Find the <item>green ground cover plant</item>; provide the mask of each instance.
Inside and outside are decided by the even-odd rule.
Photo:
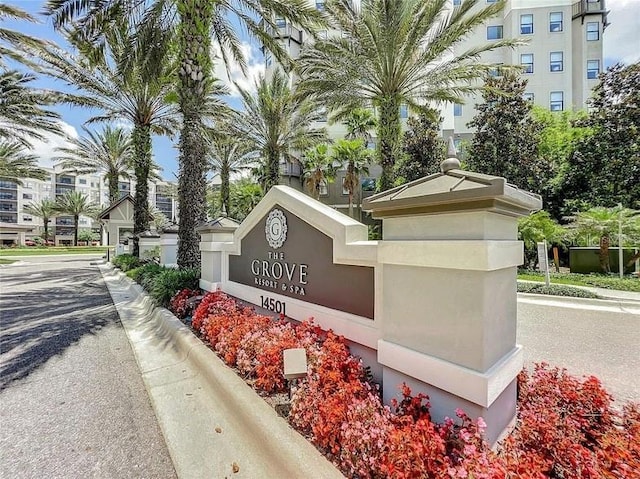
[[[116,267],[120,269],[125,273],[139,267],[143,265],[139,258],[133,255],[129,254],[121,254],[111,259],[111,263]]]
[[[573,273],[551,273],[551,283],[563,284],[577,286],[588,286],[616,290],[635,292],[640,292],[640,280],[635,278],[625,278],[621,279],[616,276],[600,274],[589,274],[589,275]],[[540,281],[544,282],[544,276],[541,272],[527,270],[518,272],[518,279],[530,281]]]
[[[587,298],[598,299],[600,296],[589,291],[564,285],[552,284],[548,287],[543,283],[528,283],[518,282],[518,293],[527,293],[551,295],[560,296],[580,298]]]
[[[78,247],[29,247],[7,248],[0,248],[0,257],[27,256],[50,255],[79,254],[105,254],[109,247],[94,247],[88,246],[84,247],[80,246]]]

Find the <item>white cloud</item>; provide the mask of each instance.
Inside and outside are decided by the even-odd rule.
[[[40,166],[49,168],[53,167],[53,162],[52,157],[56,156],[56,148],[63,147],[70,147],[71,145],[65,137],[46,132],[40,132],[46,141],[31,140],[32,148],[28,153],[35,155],[38,159],[38,163]],[[64,133],[71,138],[78,138],[78,133],[74,126],[60,120],[59,124]]]
[[[640,0],[608,0],[605,5],[610,12],[608,18],[609,25],[604,33],[603,38],[604,57],[609,62],[616,62],[620,61],[626,64],[634,63],[640,60],[640,25],[639,20],[640,4]]]
[[[248,43],[242,42],[241,47],[246,63],[246,74],[242,72],[240,65],[229,56],[231,63],[228,67],[229,73],[222,59],[219,45],[214,45],[213,48],[215,57],[214,60],[214,75],[224,83],[228,87],[231,96],[239,97],[239,93],[233,82],[238,84],[241,88],[251,91],[255,91],[255,83],[259,76],[264,73],[265,69],[264,61],[261,54],[257,51],[256,47]]]

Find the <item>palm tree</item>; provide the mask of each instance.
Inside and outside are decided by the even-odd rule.
[[[256,158],[248,144],[229,132],[227,127],[227,131],[223,130],[212,134],[212,139],[208,153],[210,167],[212,171],[220,174],[221,184],[220,199],[221,207],[226,214],[230,214],[231,209],[230,198],[230,178],[232,174],[240,173],[244,170],[248,169],[256,162]]]
[[[57,102],[61,96],[49,91],[36,89],[29,85],[37,78],[32,74],[15,71],[9,71],[2,69],[0,73],[0,140],[8,141],[12,143],[17,142],[28,148],[30,144],[29,140],[34,139],[42,141],[47,141],[42,132],[48,132],[63,135],[58,122],[59,115],[44,108]]]
[[[570,228],[575,229],[577,234],[596,235],[599,237],[599,260],[601,269],[605,273],[610,273],[609,254],[609,248],[612,237],[616,237],[620,229],[622,229],[623,239],[628,235],[633,235],[637,236],[640,232],[640,211],[630,209],[619,206],[610,208],[602,207],[595,207],[583,212],[579,212],[572,218],[572,222],[568,225]]]
[[[346,169],[346,174],[343,181],[343,188],[348,191],[349,201],[349,208],[348,213],[350,217],[353,217],[353,198],[357,188],[360,183],[360,178],[362,174],[369,175],[368,166],[371,160],[371,152],[365,146],[361,139],[351,140],[339,139],[333,147],[332,158],[340,167]]]
[[[308,191],[315,199],[319,199],[320,193],[320,188],[322,184],[332,182],[335,178],[336,169],[333,164],[333,159],[329,153],[329,146],[325,143],[321,143],[311,149],[306,151],[301,161],[303,168],[303,176],[305,185]]]
[[[43,234],[45,242],[49,239],[49,233],[48,226],[51,218],[55,216],[56,209],[55,208],[55,202],[49,199],[45,198],[38,202],[33,202],[24,206],[24,212],[33,216],[39,217],[43,220],[44,230]]]
[[[195,228],[206,219],[206,162],[205,139],[201,136],[207,119],[202,107],[211,88],[213,64],[210,53],[212,37],[222,48],[222,60],[228,67],[233,59],[246,71],[246,62],[234,22],[229,21],[230,16],[237,20],[243,29],[256,39],[283,64],[290,65],[290,59],[284,47],[272,32],[278,30],[276,18],[282,18],[301,28],[313,31],[312,27],[321,23],[322,15],[305,0],[191,0],[156,0],[143,18],[144,25],[155,25],[158,18],[167,25],[175,19],[179,21],[177,45],[179,61],[177,97],[183,121],[179,144],[180,173],[179,178],[179,245],[177,261],[180,267],[196,267],[200,266],[199,236]],[[100,2],[93,0],[48,0],[47,7],[56,27],[74,23],[80,35],[99,44],[107,28],[112,25],[120,12],[133,16],[133,10],[147,2],[129,2],[122,0],[107,0]],[[143,28],[141,39],[156,36],[152,28]]]
[[[313,128],[312,124],[320,119],[321,113],[312,103],[295,94],[289,87],[287,76],[277,69],[268,80],[262,75],[256,83],[256,95],[245,89],[239,88],[243,103],[243,111],[239,113],[235,128],[238,134],[249,146],[250,150],[263,160],[265,172],[264,193],[268,192],[271,187],[279,183],[280,161],[294,161],[293,151],[302,151],[325,139],[326,134],[324,129]]]
[[[48,74],[76,86],[83,93],[75,98],[77,104],[102,110],[102,114],[92,117],[88,122],[100,122],[120,119],[132,125],[131,140],[131,160],[136,181],[134,204],[134,236],[149,229],[151,217],[149,210],[148,183],[153,166],[151,141],[152,135],[172,135],[179,127],[176,105],[168,100],[172,94],[175,71],[175,63],[170,46],[172,37],[166,32],[159,32],[154,43],[147,45],[138,44],[131,26],[123,16],[105,35],[105,53],[101,54],[92,44],[80,38],[77,31],[67,32],[66,39],[80,52],[76,57],[65,51],[50,49],[43,57]]]
[[[0,28],[0,65],[4,65],[5,57],[15,61],[30,65],[31,63],[24,55],[26,50],[40,49],[46,44],[43,41],[14,30],[10,30],[5,28]],[[0,25],[5,19],[24,20],[34,23],[38,21],[32,16],[26,12],[14,6],[3,3],[0,3]]]
[[[109,191],[110,205],[119,199],[119,191],[118,184],[120,178],[126,179],[130,178],[129,172],[131,167],[132,147],[130,136],[124,129],[108,126],[99,132],[93,132],[83,127],[86,136],[72,140],[72,147],[58,148],[60,155],[53,159],[65,170],[71,170],[79,174],[87,174],[99,172],[103,172]]]
[[[504,7],[504,0],[499,1],[481,9],[475,9],[479,0],[468,0],[451,10],[450,0],[362,0],[358,6],[351,0],[336,0],[325,4],[333,27],[345,34],[317,41],[303,51],[298,61],[298,71],[302,79],[300,91],[341,114],[354,108],[370,105],[376,109],[378,118],[377,135],[377,158],[383,170],[380,180],[380,189],[393,187],[394,163],[399,154],[401,135],[400,109],[403,104],[418,112],[423,111],[429,102],[464,102],[463,96],[481,87],[479,81],[493,66],[480,60],[481,53],[520,43],[514,40],[502,40],[475,47],[461,53],[455,53],[455,47],[476,28],[495,15]]]
[[[0,180],[13,182],[22,185],[22,179],[27,178],[32,178],[42,180],[46,179],[48,175],[44,169],[37,167],[37,157],[25,152],[23,145],[16,142],[10,143],[11,142],[0,141]]]
[[[86,216],[95,216],[100,210],[99,205],[90,202],[87,196],[79,192],[73,191],[67,191],[64,195],[57,198],[55,204],[54,210],[58,213],[72,216],[74,223],[74,246],[77,246],[78,238],[79,218],[81,215]]]
[[[375,128],[377,124],[375,116],[370,109],[360,108],[355,108],[347,113],[344,122],[347,128],[347,139],[355,139],[359,138],[363,140],[366,145],[372,137],[370,131]]]

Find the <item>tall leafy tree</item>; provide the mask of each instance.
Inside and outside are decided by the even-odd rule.
[[[404,132],[402,140],[402,155],[396,170],[396,185],[400,185],[423,177],[438,172],[440,163],[446,158],[446,144],[440,135],[440,127],[442,119],[436,109],[428,113],[422,113],[417,117],[409,118],[407,122],[407,131]]]
[[[221,182],[220,199],[220,207],[229,215],[231,211],[230,186],[230,179],[232,174],[240,173],[245,170],[250,168],[256,163],[256,158],[249,145],[240,138],[226,130],[212,132],[212,140],[209,146],[208,152],[211,171],[220,175]]]
[[[120,178],[129,179],[132,162],[132,144],[128,133],[124,129],[107,126],[97,133],[84,128],[85,136],[72,140],[72,147],[57,148],[59,154],[55,159],[64,170],[71,170],[79,174],[87,174],[99,172],[103,173],[109,190],[109,204],[116,202],[119,198],[118,182]]]
[[[615,65],[601,75],[599,84],[593,90],[588,117],[578,124],[591,129],[592,134],[581,138],[576,144],[576,153],[569,158],[567,170],[561,185],[568,198],[565,202],[565,209],[570,210],[589,205],[610,207],[619,203],[635,209],[640,209],[640,62],[627,66]]]
[[[383,170],[379,183],[381,190],[393,187],[395,161],[400,152],[401,127],[400,110],[403,104],[418,112],[424,110],[424,105],[432,101],[464,102],[464,96],[477,88],[476,81],[493,66],[481,60],[481,53],[519,43],[514,40],[501,40],[477,46],[458,53],[455,48],[473,31],[502,10],[505,1],[499,1],[484,8],[476,8],[479,0],[468,0],[451,10],[450,0],[363,0],[357,3],[350,0],[335,0],[326,2],[326,9],[333,27],[345,34],[317,41],[303,51],[298,61],[302,83],[301,90],[334,110],[345,111],[370,105],[377,110],[377,158]]]
[[[368,175],[369,173],[368,167],[371,161],[371,151],[367,149],[361,139],[352,140],[340,139],[334,144],[331,157],[339,167],[345,169],[346,173],[343,182],[343,188],[348,191],[349,202],[348,211],[349,216],[353,217],[353,199],[355,194],[359,191],[360,179],[363,174]]]
[[[600,206],[591,208],[587,211],[579,212],[572,218],[572,222],[568,226],[578,234],[596,235],[599,239],[599,259],[602,272],[606,273],[610,273],[609,254],[609,248],[613,238],[617,238],[620,228],[624,236],[628,235],[637,238],[640,233],[640,211],[634,210],[620,206],[608,208]]]
[[[241,44],[231,18],[235,18],[248,33],[255,38],[282,63],[289,66],[290,60],[284,47],[271,32],[278,30],[276,18],[283,18],[302,28],[313,30],[312,23],[320,21],[321,17],[313,5],[304,0],[155,0],[144,18],[144,24],[154,24],[149,19],[153,17],[177,27],[179,64],[177,94],[183,122],[179,143],[179,205],[180,211],[178,263],[181,267],[198,267],[200,263],[198,224],[205,220],[206,179],[207,164],[204,139],[202,133],[206,122],[203,107],[212,82],[212,70],[211,43],[213,38],[221,47],[222,60],[227,66],[234,59],[244,71],[246,64]],[[64,25],[74,21],[83,36],[98,44],[102,41],[101,35],[115,20],[120,12],[125,11],[128,15],[139,6],[149,4],[122,0],[47,0],[48,10],[57,26]],[[145,28],[142,38],[154,36],[153,29]]]
[[[43,237],[46,242],[49,238],[49,223],[56,213],[55,202],[49,199],[45,198],[37,202],[33,202],[24,206],[24,212],[33,216],[41,218],[43,222]]]
[[[42,168],[38,167],[36,156],[25,152],[23,145],[16,142],[12,143],[0,141],[0,180],[13,182],[22,185],[22,179],[31,178],[42,180],[46,179],[49,175]]]
[[[310,195],[319,200],[320,192],[320,188],[322,184],[327,184],[335,180],[336,169],[333,158],[330,154],[330,150],[327,143],[321,143],[306,151],[301,161],[303,169],[303,176],[305,186]]]
[[[547,109],[534,106],[532,111],[534,120],[541,125],[537,148],[537,154],[548,167],[549,171],[549,181],[543,185],[541,193],[545,203],[545,209],[557,220],[562,220],[563,216],[572,213],[564,207],[565,200],[571,200],[571,192],[562,187],[567,175],[571,174],[570,162],[577,149],[578,143],[593,133],[588,127],[578,125],[586,118],[586,111],[572,111],[552,112]]]
[[[279,182],[280,161],[294,161],[294,152],[301,152],[325,139],[325,129],[313,128],[312,124],[320,119],[321,114],[314,104],[293,92],[290,87],[287,76],[277,69],[269,80],[262,75],[257,82],[255,94],[243,88],[239,88],[243,103],[243,111],[239,112],[236,128],[237,133],[249,146],[252,152],[261,159],[264,165],[265,180],[264,193]]]
[[[79,217],[82,216],[95,216],[100,210],[99,205],[90,202],[89,198],[85,195],[76,191],[67,191],[64,195],[57,198],[55,204],[54,208],[57,213],[72,216],[74,223],[74,245],[77,245],[78,239]]]
[[[541,161],[537,153],[537,145],[542,127],[531,116],[532,103],[523,97],[526,81],[519,78],[516,73],[504,72],[502,77],[487,77],[485,83],[487,88],[483,94],[483,103],[476,105],[477,113],[468,125],[476,130],[467,152],[467,168],[481,173],[506,177],[508,181],[521,188],[540,193],[544,185],[554,176],[554,172],[549,169],[547,164]]]

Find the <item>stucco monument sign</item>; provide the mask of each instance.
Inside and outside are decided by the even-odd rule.
[[[541,198],[513,187],[503,178],[461,171],[454,150],[441,166],[441,172],[368,198],[363,207],[383,222],[383,240],[367,241],[367,227],[290,187],[274,186],[239,227],[225,218],[201,229],[202,274],[201,287],[208,290],[219,290],[299,321],[313,317],[318,324],[348,338],[353,353],[360,356],[383,386],[383,398],[387,403],[398,394],[398,385],[405,381],[415,391],[430,395],[432,417],[437,421],[454,416],[456,408],[463,408],[471,417],[483,416],[488,424],[487,439],[494,442],[515,417],[516,378],[523,365],[522,348],[516,344],[517,311],[516,269],[523,261],[523,244],[517,240],[517,218],[541,207]]]
[[[276,312],[286,313],[286,302],[274,299],[268,295],[274,293],[291,298],[296,298],[304,301],[367,318],[374,319],[374,271],[373,267],[333,264],[331,238],[277,204],[241,240],[241,254],[229,256],[229,280],[263,290],[265,294],[261,296],[261,305],[271,310],[275,301]]]

